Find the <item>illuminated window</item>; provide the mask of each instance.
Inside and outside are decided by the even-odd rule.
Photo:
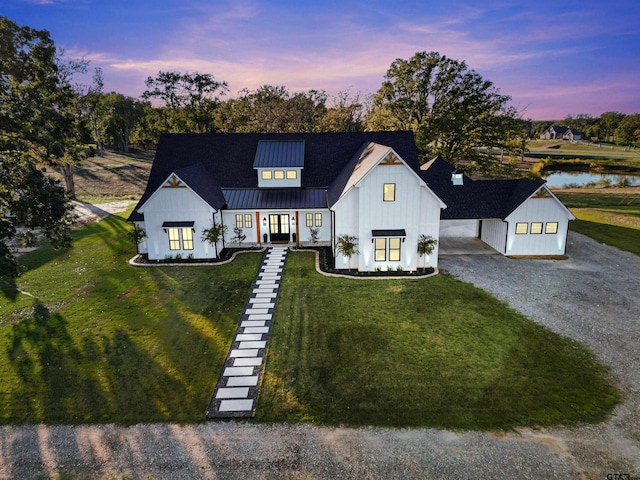
[[[311,213],[307,213],[306,216],[306,226],[308,227],[312,227],[313,225],[313,214]]]
[[[515,232],[517,234],[527,234],[528,232],[528,223],[516,223],[516,227]]]
[[[297,171],[293,170],[287,170],[286,173],[286,178],[289,179],[296,179],[297,177]]]
[[[244,218],[245,228],[252,228],[252,215],[250,214],[245,214]]]
[[[375,254],[375,261],[380,261],[378,262],[386,261],[386,238],[374,238]]]
[[[261,173],[262,179],[264,180],[268,180],[272,179],[272,172],[269,170],[263,170]]]
[[[320,213],[316,213],[315,216],[315,226],[317,227],[321,227],[322,225],[322,214]]]
[[[170,250],[179,250],[180,248],[180,237],[179,228],[169,228],[168,231],[169,240],[170,246]]]
[[[541,222],[532,222],[531,224],[531,228],[530,233],[533,234],[542,234],[543,227],[543,223]]]
[[[558,222],[547,222],[545,228],[545,233],[548,234],[557,234],[558,230]]]
[[[285,174],[283,170],[275,170],[274,173],[274,179],[279,180],[285,179],[284,178],[284,176]]]
[[[181,229],[182,237],[183,249],[186,250],[192,250],[194,249],[193,244],[193,232],[192,228],[183,228]]]
[[[389,238],[389,261],[400,261],[401,253],[401,238]]]
[[[235,218],[236,218],[235,222],[235,226],[238,228],[242,228],[243,226],[243,215],[241,214],[236,214]]]
[[[383,189],[383,201],[388,202],[394,202],[395,200],[395,184],[391,183],[387,183],[389,184],[384,184]]]

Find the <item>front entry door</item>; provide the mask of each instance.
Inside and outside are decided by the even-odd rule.
[[[270,230],[270,242],[289,242],[290,238],[289,221],[289,214],[269,214]]]

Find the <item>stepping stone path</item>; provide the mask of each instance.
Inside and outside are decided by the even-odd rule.
[[[245,418],[254,416],[257,395],[264,363],[264,359],[285,259],[288,247],[274,247],[267,250],[236,333],[206,414],[207,418]]]

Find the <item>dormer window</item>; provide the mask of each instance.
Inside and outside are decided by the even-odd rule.
[[[258,177],[258,186],[261,188],[276,188],[301,187],[301,174],[304,167],[305,144],[304,141],[259,141],[254,160],[253,168],[257,171]]]

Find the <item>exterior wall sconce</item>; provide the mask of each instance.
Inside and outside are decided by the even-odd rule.
[[[292,225],[295,225],[295,219],[296,218],[292,217],[291,222]]]
[[[267,221],[266,217],[264,217],[262,223],[265,228],[267,225]]]

